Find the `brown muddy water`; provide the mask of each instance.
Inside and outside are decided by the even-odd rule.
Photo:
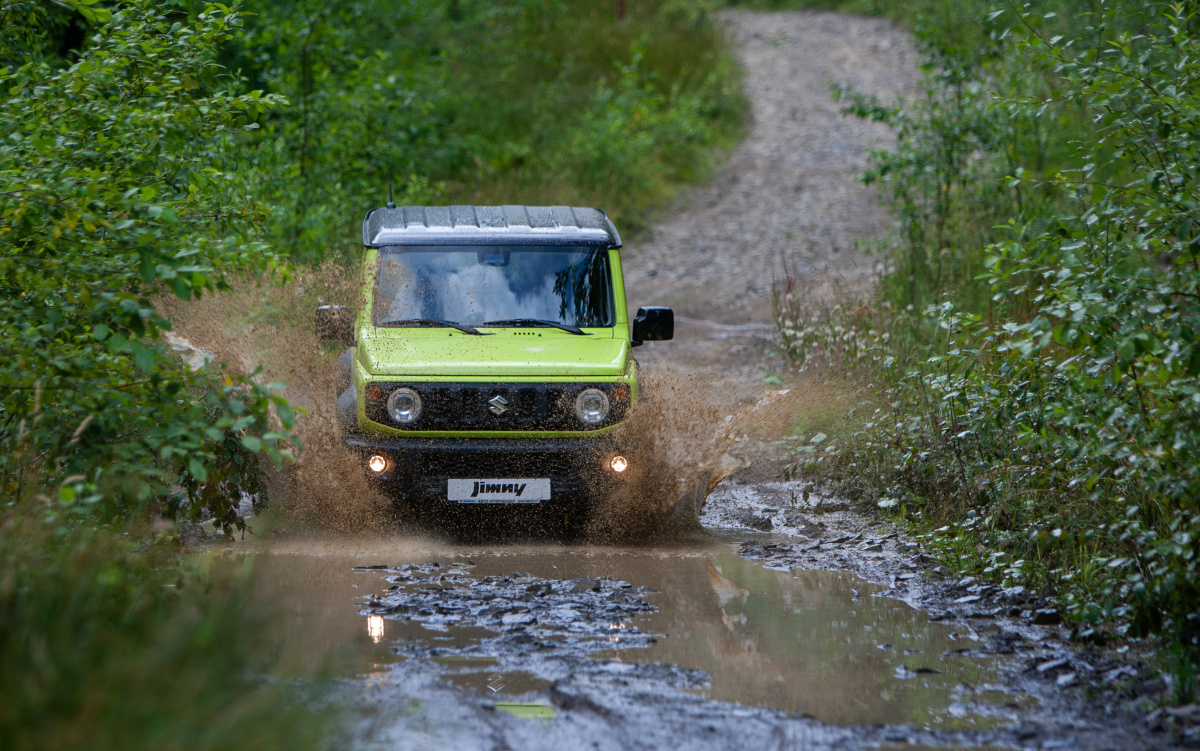
[[[654,549],[548,546],[457,547],[418,541],[406,543],[291,542],[273,545],[256,557],[253,566],[262,600],[286,615],[279,634],[297,660],[323,660],[336,653],[343,657],[341,671],[351,684],[389,685],[419,704],[424,694],[396,676],[416,670],[446,690],[436,701],[502,703],[549,708],[580,706],[563,698],[578,683],[602,698],[606,692],[654,693],[772,710],[832,725],[900,725],[931,730],[978,730],[1006,723],[1019,698],[994,687],[997,672],[986,659],[962,655],[976,642],[895,599],[874,596],[881,588],[844,573],[821,571],[773,571],[738,556],[728,541],[710,539],[680,547]]]

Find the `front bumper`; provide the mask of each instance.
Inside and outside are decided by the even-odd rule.
[[[582,500],[610,490],[622,480],[622,475],[611,470],[608,463],[617,452],[615,442],[608,438],[491,439],[406,438],[348,433],[343,441],[361,463],[367,478],[409,495],[413,500],[446,501],[448,479],[549,478],[551,482],[551,502]],[[366,467],[369,456],[382,456],[388,461],[384,471],[378,474]]]

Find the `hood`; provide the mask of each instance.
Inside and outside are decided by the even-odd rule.
[[[583,337],[555,330],[540,329],[506,330],[491,336],[474,336],[444,329],[408,329],[380,331],[359,341],[359,359],[371,374],[403,376],[477,376],[495,378],[518,376],[568,377],[621,376],[625,372],[629,342],[624,339],[602,338],[604,334]]]

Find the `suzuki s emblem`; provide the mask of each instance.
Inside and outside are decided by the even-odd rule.
[[[488,410],[497,416],[501,416],[509,411],[508,404],[509,403],[502,395],[497,395],[488,401]]]

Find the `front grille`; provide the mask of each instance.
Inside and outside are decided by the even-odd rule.
[[[367,384],[365,407],[367,419],[402,430],[426,431],[495,430],[594,430],[612,425],[623,420],[628,404],[628,387],[622,384],[480,384],[377,383]],[[391,391],[404,385],[420,393],[424,407],[422,415],[415,424],[404,426],[395,424],[387,413],[386,402]],[[586,388],[597,388],[609,396],[610,413],[601,425],[585,425],[574,414],[574,401],[579,392]],[[624,398],[618,398],[618,390]]]

